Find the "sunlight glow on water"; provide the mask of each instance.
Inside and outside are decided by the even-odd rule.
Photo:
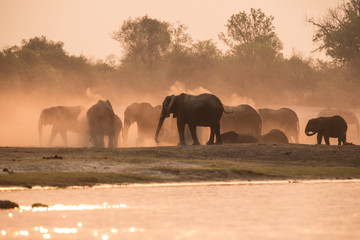
[[[103,205],[90,205],[86,204],[74,205],[67,205],[57,204],[53,206],[32,208],[31,206],[20,206],[19,212],[26,211],[38,212],[45,211],[69,211],[90,210],[97,210],[106,209],[125,208],[128,206],[125,204],[109,205],[105,202],[104,201]],[[9,217],[11,217],[14,215],[11,213],[9,213]],[[81,221],[77,224],[81,225]]]
[[[84,211],[118,209],[123,209],[127,208],[127,204],[108,204],[106,201],[102,204],[89,204],[69,205],[57,204],[52,206],[32,208],[32,206],[22,206],[21,204],[19,209],[12,210],[8,213],[8,217],[16,220],[22,214],[32,213],[34,214],[42,212],[73,211]],[[16,230],[12,231],[0,230],[0,239],[4,239],[2,237],[10,236],[14,238],[18,238],[21,239],[25,237],[29,237],[31,234],[31,239],[33,239],[34,235],[39,236],[43,239],[51,239],[57,236],[73,234],[72,235],[79,233],[79,229],[83,226],[83,222],[77,222],[76,226],[68,227],[57,227],[49,228],[42,226],[36,226],[26,230]],[[99,234],[99,232],[94,230],[92,235],[95,237],[101,236],[101,240],[109,240],[109,234],[103,233]],[[112,234],[116,234],[119,233],[119,229],[116,228],[112,228],[108,231]],[[126,231],[134,233],[136,228],[132,227]],[[66,219],[66,215],[60,216],[64,219]]]
[[[113,187],[105,186],[91,188],[12,191],[0,191],[0,198],[13,200],[21,206],[17,209],[0,211],[0,239],[53,239],[81,240],[144,239],[247,239],[251,240],[264,239],[324,239],[335,240],[340,239],[355,240],[360,239],[358,228],[360,219],[360,206],[357,201],[360,191],[360,180],[338,181],[319,180],[315,181],[277,181],[241,182],[229,182],[170,184],[158,184],[153,187],[145,185]],[[48,207],[31,208],[28,204],[34,202],[46,203]]]

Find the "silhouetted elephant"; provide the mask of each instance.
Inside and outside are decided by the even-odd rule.
[[[179,145],[185,145],[185,136],[184,131],[186,123],[189,127],[193,141],[194,141],[193,145],[199,145],[200,143],[196,134],[196,126],[210,127],[211,131],[209,140],[206,144],[214,144],[214,138],[216,134],[216,144],[221,144],[222,142],[220,135],[220,121],[223,112],[225,112],[222,104],[219,98],[214,95],[206,93],[195,96],[183,93],[176,96],[174,95],[168,96],[164,99],[157,129],[155,135],[155,141],[158,142],[158,136],[164,121],[172,113],[174,118],[177,118],[177,124],[180,141]]]
[[[275,129],[273,129],[264,135],[260,137],[260,142],[265,143],[289,143],[287,136],[281,130]]]
[[[122,124],[121,120],[114,112],[111,104],[109,100],[104,101],[100,99],[96,104],[91,107],[87,112],[87,116],[89,127],[90,140],[94,143],[95,147],[105,147],[104,136],[108,136],[109,140],[108,141],[108,146],[109,148],[118,146],[118,140],[120,132],[122,128]]]
[[[262,133],[264,134],[268,132],[272,129],[279,129],[285,133],[289,140],[294,140],[291,142],[299,143],[299,120],[297,114],[292,110],[288,108],[282,108],[277,110],[265,108],[260,108],[262,109],[258,109],[262,122]]]
[[[305,129],[305,134],[308,136],[312,136],[317,133],[317,144],[321,144],[322,138],[323,136],[327,145],[331,144],[330,143],[329,140],[330,136],[332,138],[338,138],[338,145],[341,145],[341,142],[345,143],[346,141],[347,124],[346,122],[342,117],[338,116],[334,116],[330,117],[323,117],[311,119],[308,122]]]
[[[129,129],[132,124],[137,123],[138,134],[136,142],[138,144],[142,142],[147,139],[153,139],[156,129],[158,122],[158,118],[161,112],[161,105],[153,107],[150,103],[142,102],[144,103],[134,103],[130,105],[125,109],[124,116],[124,121],[123,138],[126,145],[127,142]],[[176,143],[178,138],[177,132],[174,128],[176,123],[175,121],[169,121],[163,129],[162,134],[160,134],[160,140],[170,143]]]
[[[258,143],[259,141],[257,137],[256,137],[252,134],[240,134],[234,131],[227,131],[229,132],[222,133],[221,136],[223,143]]]
[[[44,109],[42,111],[39,118],[38,126],[39,142],[42,146],[42,130],[43,126],[48,125],[52,125],[52,128],[49,140],[49,147],[53,144],[54,139],[58,133],[60,133],[64,144],[66,147],[68,144],[67,135],[67,131],[75,132],[82,135],[84,130],[78,118],[80,114],[85,108],[81,106],[70,107],[68,106],[55,106],[57,107],[52,107]]]
[[[355,114],[355,113],[352,112],[347,110],[337,109],[323,109],[318,115],[318,117],[328,117],[337,115],[342,117],[346,122],[349,125],[355,125],[357,130],[357,135],[359,139],[360,137],[360,127],[358,119]]]
[[[260,117],[258,113],[255,109],[248,105],[244,105],[232,106],[228,106],[224,105],[225,111],[233,111],[233,113],[224,115],[221,119],[220,123],[221,125],[222,132],[234,131],[241,134],[252,134],[257,138],[261,136],[262,122]]]

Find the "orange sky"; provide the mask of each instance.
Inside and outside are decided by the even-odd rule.
[[[113,31],[117,30],[124,20],[143,16],[147,13],[150,17],[173,23],[179,22],[188,26],[188,31],[194,40],[204,40],[213,39],[221,50],[225,46],[218,38],[218,33],[226,31],[225,25],[230,16],[241,11],[249,12],[250,8],[260,8],[267,14],[275,17],[274,24],[278,35],[284,44],[283,52],[286,57],[290,55],[294,49],[306,56],[310,56],[310,52],[316,48],[312,43],[313,27],[305,22],[305,16],[322,17],[327,9],[337,6],[343,0],[303,0],[299,1],[287,0],[195,0],[134,0],[128,1],[108,0],[0,0],[0,48],[16,45],[20,45],[21,39],[27,39],[37,36],[45,35],[51,40],[64,42],[64,48],[71,54],[82,54],[87,57],[104,58],[109,54],[121,55],[121,48],[118,42],[114,41],[110,36]],[[319,57],[319,54],[313,54],[312,57]]]

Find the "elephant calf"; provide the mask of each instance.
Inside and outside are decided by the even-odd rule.
[[[223,143],[258,143],[259,141],[257,137],[256,137],[252,134],[240,134],[234,131],[227,131],[229,132],[222,133],[221,136]]]
[[[347,124],[345,120],[341,117],[336,115],[337,116],[327,117],[322,117],[311,119],[308,122],[305,129],[305,134],[308,136],[312,136],[317,133],[317,144],[321,144],[322,138],[323,136],[327,145],[330,145],[329,139],[330,137],[334,138],[338,138],[338,145],[341,145],[341,141],[344,145],[346,141]]]
[[[265,143],[289,143],[289,141],[287,137],[284,132],[278,129],[273,129],[267,133],[266,134],[261,136],[260,141],[260,142]]]

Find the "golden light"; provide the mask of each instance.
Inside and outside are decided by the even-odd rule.
[[[60,228],[56,227],[53,229],[55,233],[64,234],[69,234],[73,233],[73,234],[77,233],[77,229],[75,228]]]
[[[25,230],[20,230],[19,232],[20,236],[28,236],[29,234],[29,232]]]
[[[101,236],[101,239],[104,240],[108,240],[109,238],[109,236],[105,234]]]
[[[50,239],[51,237],[51,235],[47,233],[45,234],[43,234],[43,238],[46,239]]]

